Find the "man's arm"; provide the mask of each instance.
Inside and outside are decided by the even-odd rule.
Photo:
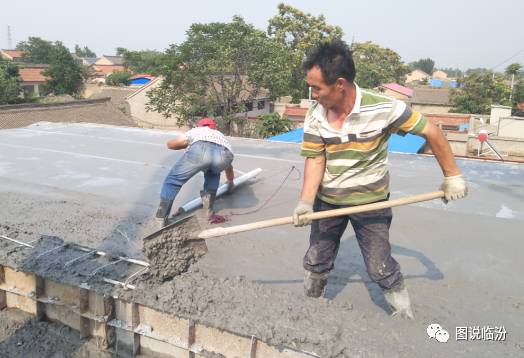
[[[316,157],[307,157],[305,162],[304,171],[304,180],[300,196],[300,199],[293,213],[294,226],[302,226],[310,224],[311,220],[305,218],[301,218],[301,215],[307,214],[313,212],[313,204],[324,174],[326,161],[324,154]]]
[[[234,178],[235,176],[233,167],[232,165],[225,169],[225,173],[228,184],[227,189],[228,192],[232,192],[234,187]]]
[[[438,162],[445,177],[440,189],[444,191],[445,196],[444,201],[446,203],[451,200],[456,200],[465,197],[468,191],[466,184],[457,166],[449,143],[440,129],[428,120],[420,134],[426,137],[428,143]]]
[[[168,149],[175,150],[184,149],[188,147],[189,143],[188,139],[184,136],[182,136],[169,140],[166,144]]]
[[[324,155],[316,157],[310,157],[306,158],[304,169],[304,180],[300,196],[300,200],[305,202],[312,203],[314,202],[317,192],[322,180],[324,174],[326,161]]]
[[[439,127],[428,120],[421,133],[426,139],[440,166],[445,177],[460,175],[460,172],[456,164],[453,153],[448,141]]]

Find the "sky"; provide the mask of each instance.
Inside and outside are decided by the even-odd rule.
[[[325,0],[307,1],[289,0],[284,3],[314,15],[323,14],[329,24],[341,26],[347,43],[370,41],[393,50],[406,62],[428,57],[434,60],[436,67],[456,67],[462,69],[482,67],[503,71],[508,64],[515,62],[524,63],[524,0],[371,0],[367,1],[341,0]],[[31,36],[53,41],[61,41],[72,50],[77,43],[82,47],[86,45],[99,56],[115,54],[117,46],[133,50],[149,49],[163,51],[171,44],[184,42],[187,29],[193,23],[228,22],[235,15],[239,15],[259,29],[266,30],[270,18],[277,14],[278,0],[225,0],[215,1],[193,0],[187,1],[163,0],[104,0],[75,1],[67,0],[31,0],[21,1],[1,0],[0,13],[0,48],[8,48],[7,26],[10,26],[13,46]]]

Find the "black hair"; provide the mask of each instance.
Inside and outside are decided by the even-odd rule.
[[[353,82],[356,74],[355,66],[351,51],[346,43],[339,39],[335,39],[330,42],[324,42],[313,48],[308,54],[303,64],[303,67],[306,72],[310,70],[315,66],[319,67],[326,83],[330,85],[334,83],[340,77],[344,78],[351,83]]]

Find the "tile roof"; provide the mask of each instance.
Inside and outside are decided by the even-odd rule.
[[[387,84],[382,84],[381,87],[397,92],[404,95],[408,97],[412,97],[413,95],[413,89],[406,87],[396,83],[385,83]]]
[[[124,60],[122,56],[113,56],[103,55],[104,58],[113,63],[113,65],[123,65]]]
[[[451,126],[460,126],[461,124],[465,124],[469,123],[469,118],[470,120],[471,115],[459,114],[425,114],[425,117],[433,123],[437,125],[440,124]]]
[[[412,104],[427,104],[446,105],[450,104],[449,100],[450,88],[441,88],[415,87],[414,89],[412,98],[408,101]]]
[[[308,108],[304,108],[291,106],[286,106],[284,111],[284,115],[289,116],[300,116],[305,118],[306,114],[307,114]]]
[[[113,74],[111,73],[117,72],[121,72],[125,71],[125,70],[124,66],[120,65],[95,65],[94,67],[96,71],[100,72],[106,75]]]
[[[94,100],[83,100],[65,103],[41,105],[36,104],[24,105],[16,105],[0,107],[0,129],[24,127],[36,122],[60,122],[73,123],[84,122],[106,124],[124,126],[136,126],[135,122],[107,99]]]
[[[19,71],[19,76],[22,82],[43,82],[47,81],[47,77],[46,77],[41,73],[46,70],[44,69],[46,68],[20,68]]]
[[[10,60],[22,58],[23,56],[23,51],[17,50],[8,50],[2,49],[1,51],[3,55],[6,55],[8,56]],[[5,56],[1,56],[3,57]]]

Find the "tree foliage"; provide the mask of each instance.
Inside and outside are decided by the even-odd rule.
[[[11,104],[18,103],[22,101],[20,94],[22,93],[22,89],[19,83],[19,78],[18,67],[14,64],[9,61],[5,61],[0,58],[0,105]]]
[[[410,70],[419,69],[430,75],[434,72],[435,66],[435,61],[430,58],[424,58],[410,63],[408,66]]]
[[[105,81],[107,85],[116,86],[128,86],[130,83],[130,77],[133,75],[129,72],[115,72],[106,77],[106,81]]]
[[[461,113],[490,114],[491,104],[506,105],[510,105],[508,98],[509,98],[510,88],[506,85],[504,77],[499,75],[493,75],[493,73],[476,72],[458,80],[458,87],[451,90],[450,100],[453,106],[452,112]]]
[[[510,75],[516,76],[517,75],[521,72],[522,66],[520,63],[513,63],[509,65],[508,65],[505,70],[505,74]]]
[[[313,47],[324,41],[328,41],[337,38],[342,38],[343,32],[341,28],[337,26],[329,25],[323,15],[316,17],[308,13],[305,13],[294,7],[282,3],[278,5],[278,14],[269,20],[268,30],[267,31],[270,36],[286,47],[291,55],[291,61],[289,65],[292,69],[292,75],[290,85],[290,94],[295,102],[296,101],[307,96],[307,87],[304,74],[301,65],[308,51]]]
[[[164,65],[159,73],[165,78],[161,85],[148,93],[150,100],[148,108],[159,112],[167,117],[176,116],[179,125],[193,124],[200,115],[209,115],[219,119],[219,124],[226,132],[230,131],[232,123],[241,121],[253,100],[260,96],[273,98],[287,93],[290,74],[288,66],[289,56],[282,45],[271,39],[263,32],[246,23],[241,17],[235,17],[228,23],[193,24],[187,32],[187,40],[179,45],[173,45],[166,51]]]
[[[256,127],[256,132],[259,137],[265,138],[273,136],[290,131],[293,128],[292,123],[287,117],[281,117],[278,113],[274,112],[272,113],[266,114],[258,116],[258,121]]]
[[[96,53],[95,53],[92,51],[86,46],[82,49],[79,45],[75,44],[75,49],[74,53],[79,57],[86,58],[96,58]]]
[[[358,85],[364,88],[373,88],[385,83],[393,82],[403,84],[405,80],[405,76],[408,72],[408,69],[403,62],[398,54],[389,48],[383,48],[371,42],[353,44],[352,48],[356,69],[356,81]]]
[[[514,107],[512,114],[516,116],[519,116],[524,117],[524,108],[522,109],[517,106],[521,103],[524,103],[524,79],[520,79],[516,84],[513,91],[513,109]]]
[[[49,64],[51,57],[51,52],[53,48],[53,43],[49,41],[44,40],[38,37],[29,37],[27,41],[23,41],[17,44],[16,48],[24,52],[24,60],[27,62],[42,64]]]
[[[68,94],[75,96],[79,95],[83,88],[83,84],[82,71],[80,66],[74,59],[67,48],[62,43],[58,41],[53,44],[49,53],[49,66],[43,73],[43,75],[49,77],[44,86],[44,92],[57,95]]]
[[[151,50],[133,51],[128,50],[124,48],[117,48],[117,55],[123,56],[124,62],[124,66],[134,73],[145,73],[154,75],[158,75],[164,62],[164,56],[166,55],[160,52]]]

